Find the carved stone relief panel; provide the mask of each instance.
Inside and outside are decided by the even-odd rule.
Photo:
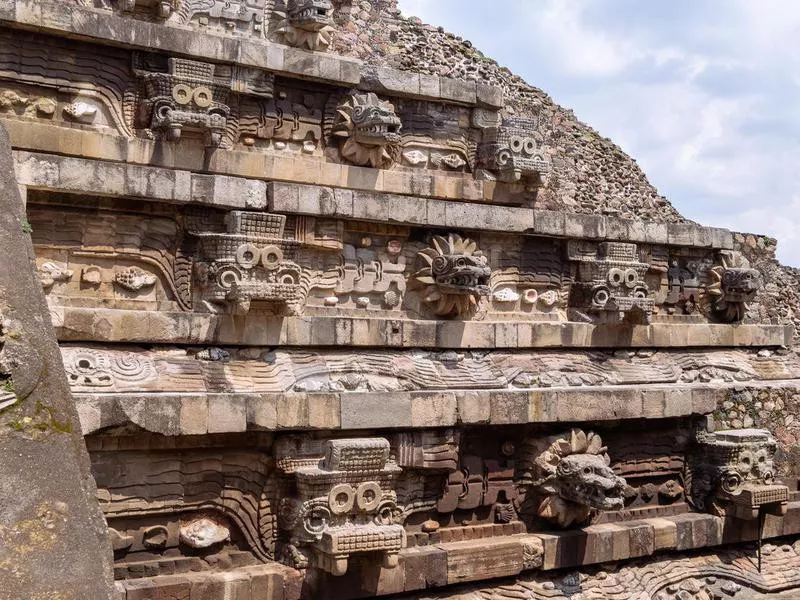
[[[204,29],[206,28],[231,34],[251,35],[257,37],[263,37],[265,28],[264,26],[266,7],[271,0],[178,0],[178,8],[168,21],[182,24],[187,23]]]
[[[59,305],[239,313],[263,310],[265,315],[378,316],[428,320],[436,319],[559,322],[575,321],[599,324],[702,323],[745,317],[747,300],[753,298],[761,282],[757,271],[745,267],[723,268],[724,254],[680,248],[673,251],[621,242],[600,242],[478,232],[432,231],[404,226],[303,216],[189,207],[179,216],[167,205],[70,196],[31,191],[29,200],[40,278],[52,302]],[[591,380],[592,371],[585,371],[584,379]]]
[[[471,126],[469,109],[452,105],[446,105],[427,102],[398,99],[395,103],[397,113],[403,124],[401,135],[401,143],[402,147],[400,164],[406,167],[419,169],[438,170],[454,173],[472,172],[475,166],[477,143],[480,138],[480,131]]]
[[[169,211],[157,211],[139,216],[106,203],[76,202],[64,196],[65,204],[57,208],[48,204],[39,204],[37,194],[30,194],[28,208],[28,217],[36,250],[40,278],[49,302],[62,305],[110,305],[119,308],[137,308],[149,310],[187,309],[191,306],[190,280],[185,272],[190,265],[180,251],[181,225]]]
[[[647,251],[651,266],[650,276],[658,274],[660,288],[655,292],[656,311],[665,314],[708,319],[713,322],[734,323],[743,321],[763,284],[761,274],[750,266],[746,259],[739,253],[734,251],[704,252],[693,249],[671,249],[652,247]]]
[[[346,572],[350,555],[357,553],[376,553],[381,556],[384,568],[395,568],[398,563],[398,553],[405,545],[406,539],[394,485],[401,470],[391,456],[389,441],[383,438],[350,438],[325,441],[322,447],[323,457],[296,457],[279,453],[287,447],[278,446],[278,465],[294,479],[296,494],[281,501],[279,526],[288,532],[289,544],[284,550],[284,558],[300,568],[312,565],[336,575],[342,575]]]
[[[177,141],[185,130],[202,134],[206,146],[218,147],[223,144],[223,136],[227,136],[226,144],[230,143],[232,135],[226,135],[227,129],[236,127],[235,116],[232,112],[232,94],[237,93],[268,99],[273,97],[273,76],[266,72],[212,64],[190,60],[137,53],[133,59],[133,70],[142,83],[141,97],[136,106],[136,120],[138,128],[148,132],[158,133],[168,140]]]
[[[494,176],[497,180],[508,183],[524,183],[527,187],[534,188],[544,185],[551,168],[548,154],[541,145],[542,137],[538,130],[538,122],[534,119],[515,117],[504,118],[499,126],[488,127],[484,130],[483,141],[478,150],[479,162],[480,166]]]
[[[575,280],[570,297],[570,306],[601,321],[619,322],[624,321],[642,324],[649,323],[653,312],[654,303],[644,277],[650,266],[639,259],[636,244],[613,242],[594,243],[570,240],[567,245],[567,258],[575,264]]]
[[[171,450],[155,449],[92,453],[92,470],[98,486],[98,499],[108,522],[117,561],[122,564],[144,560],[174,560],[180,557],[247,551],[260,560],[273,559],[275,550],[275,523],[277,516],[275,492],[269,485],[274,461],[263,452],[232,447],[194,447],[181,443],[182,448]]]
[[[492,273],[487,259],[474,241],[456,234],[451,234],[446,237],[433,235],[430,246],[417,254],[421,268],[414,274],[413,282],[415,286],[422,288],[422,301],[433,306],[432,310],[437,316],[467,318],[476,312],[482,298],[489,295],[489,281]]]
[[[148,349],[133,347],[98,348],[91,346],[62,345],[62,352],[73,392],[84,392],[101,386],[107,391],[143,392],[154,391],[197,393],[202,392],[257,393],[306,392],[367,392],[459,390],[505,390],[623,386],[678,383],[699,385],[800,379],[800,362],[794,354],[759,356],[756,350],[680,351],[491,351],[469,351],[297,349],[259,347],[191,349],[159,347]],[[628,445],[610,437],[615,461],[630,454],[635,464],[670,464],[669,473],[683,472],[682,466],[671,463],[666,454],[655,454],[653,459],[640,456]],[[666,440],[653,438],[654,453],[676,444],[680,436],[685,444],[686,433],[675,432]]]
[[[698,433],[696,443],[689,460],[686,477],[692,503],[699,510],[706,510],[719,515],[730,515],[737,518],[756,519],[761,511],[779,515],[785,514],[789,494],[787,486],[775,482],[774,458],[778,443],[768,431],[755,429],[742,429],[707,433],[702,431]]]
[[[130,67],[130,53],[122,49],[104,48],[102,52],[94,52],[92,47],[78,43],[35,34],[14,34],[4,30],[0,34],[0,119],[33,119],[73,128],[89,128],[104,131],[113,130],[124,137],[131,137],[133,133],[123,107],[123,97],[132,90],[134,83]]]
[[[312,154],[320,150],[322,137],[324,100],[320,94],[313,94],[281,87],[273,99],[258,98],[245,96],[241,97],[238,107],[238,142],[247,147],[270,148],[274,151]]]

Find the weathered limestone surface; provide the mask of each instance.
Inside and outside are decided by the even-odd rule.
[[[89,472],[88,456],[40,286],[34,271],[34,255],[23,205],[14,178],[10,144],[5,129],[0,126],[0,188],[2,192],[2,210],[0,214],[0,327],[0,375],[3,387],[0,395],[0,596],[4,600],[59,598],[79,600],[112,598],[111,555],[102,515],[95,499],[95,484]]]

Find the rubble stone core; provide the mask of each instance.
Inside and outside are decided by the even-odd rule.
[[[115,599],[276,600],[375,597],[684,599],[752,599],[799,589],[800,360],[794,348],[800,309],[797,274],[774,261],[774,240],[688,222],[650,185],[634,160],[550,99],[451,34],[400,15],[393,0],[14,0],[0,6],[0,120],[11,140],[9,163],[25,202],[24,236],[29,234],[42,289],[96,482],[94,493],[107,525],[75,535],[74,550],[112,551]],[[9,431],[36,434],[62,422],[37,404],[31,417],[0,422]],[[0,360],[9,389],[0,393],[0,420],[11,414],[21,377]],[[753,567],[758,539],[765,539],[761,573]],[[3,321],[0,351],[16,338]],[[13,572],[0,560],[0,591]],[[0,522],[0,558],[8,532]]]

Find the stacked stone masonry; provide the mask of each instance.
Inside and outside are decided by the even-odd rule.
[[[0,5],[0,120],[12,139],[15,175],[24,197],[36,266],[84,434],[113,553],[118,599],[259,600],[374,597],[538,598],[756,598],[798,588],[800,421],[796,421],[800,359],[795,352],[798,276],[774,261],[774,240],[687,222],[650,185],[634,161],[565,110],[458,38],[400,15],[394,2],[334,0],[17,0]],[[758,538],[767,539],[760,573],[751,564]]]

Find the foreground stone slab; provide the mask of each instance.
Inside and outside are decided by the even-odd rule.
[[[0,255],[0,386],[0,573],[0,599],[9,600],[24,598],[111,599],[113,591],[111,576],[111,549],[108,543],[103,518],[95,498],[95,485],[89,472],[88,458],[42,292],[33,270],[33,252],[23,205],[14,180],[10,146],[5,128],[0,127]]]

